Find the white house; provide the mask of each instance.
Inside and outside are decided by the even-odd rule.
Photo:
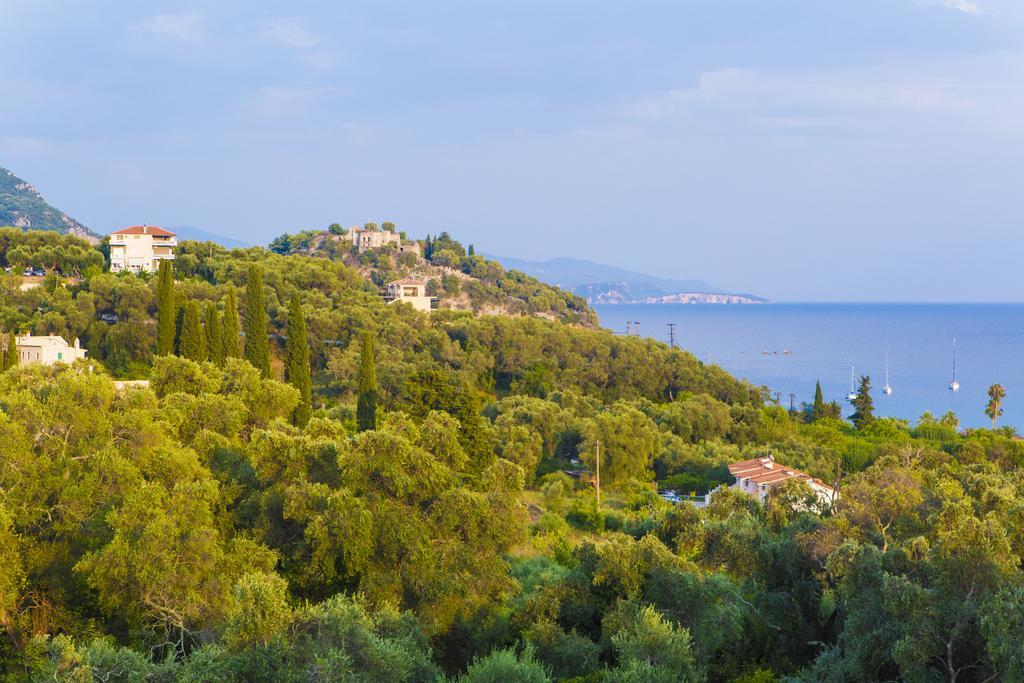
[[[805,481],[823,504],[830,504],[835,501],[836,491],[832,487],[807,474],[777,463],[771,456],[733,463],[728,466],[729,473],[737,479],[732,487],[757,498],[762,504],[775,486],[792,479]]]
[[[399,301],[411,304],[414,309],[425,312],[431,312],[433,297],[426,294],[426,281],[410,277],[388,283],[384,298],[387,303],[392,303]]]
[[[72,364],[75,360],[86,358],[87,350],[81,347],[78,339],[74,339],[74,345],[69,345],[65,339],[56,335],[38,336],[25,335],[16,338],[19,361],[21,365],[36,363],[47,365],[52,365],[59,362]]]
[[[110,248],[111,272],[127,271],[136,273],[157,271],[160,260],[171,260],[175,259],[173,249],[177,246],[176,235],[159,227],[145,225],[128,227],[110,234]]]

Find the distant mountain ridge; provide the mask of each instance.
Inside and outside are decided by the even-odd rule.
[[[681,280],[659,277],[580,259],[561,257],[539,262],[500,256],[488,256],[509,269],[514,269],[585,298],[591,304],[645,303],[649,304],[668,303],[749,304],[766,303],[766,299],[753,295],[727,292],[701,280]]]
[[[97,234],[78,221],[72,218],[62,211],[48,204],[36,188],[7,169],[0,167],[0,226],[10,226],[25,229],[56,231],[65,234],[71,234],[94,241],[98,238]]]
[[[176,234],[180,240],[206,241],[210,241],[229,249],[238,248],[246,248],[252,245],[241,240],[206,231],[191,225],[182,225],[178,226],[168,226],[166,229]]]

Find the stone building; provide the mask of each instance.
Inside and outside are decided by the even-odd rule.
[[[397,249],[401,252],[402,244],[401,237],[399,233],[393,231],[381,230],[368,230],[364,228],[352,227],[343,235],[342,239],[352,242],[360,254],[368,250],[381,248],[389,244],[394,244]]]

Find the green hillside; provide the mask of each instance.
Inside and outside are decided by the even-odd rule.
[[[97,236],[85,226],[65,213],[47,203],[36,188],[7,169],[0,167],[0,226],[6,225],[28,229],[55,231],[65,234],[71,234],[89,238]]]
[[[438,308],[496,315],[536,317],[589,327],[598,327],[598,318],[584,298],[516,270],[506,269],[499,263],[475,253],[472,245],[465,246],[446,232],[421,240],[404,239],[404,244],[416,247],[401,252],[392,244],[359,253],[344,237],[345,231],[336,224],[327,230],[308,230],[295,234],[282,234],[269,244],[270,251],[284,255],[299,255],[326,258],[342,262],[376,285],[382,286],[388,282],[411,276],[426,281],[428,294],[438,298]],[[396,230],[394,224],[384,223],[391,230]]]
[[[14,332],[79,338],[89,356],[71,366],[18,365],[18,356],[0,352],[0,681],[434,682],[725,683],[1024,680],[1024,443],[1010,427],[961,431],[956,414],[923,414],[916,423],[874,416],[869,377],[862,377],[852,425],[822,396],[801,411],[767,403],[763,391],[664,343],[534,316],[486,315],[385,304],[376,285],[343,260],[186,241],[160,275],[103,272],[98,249],[68,235],[0,228],[0,264],[51,263],[79,278],[48,277],[30,289],[16,271],[0,275],[0,348],[10,351]],[[423,246],[431,266],[461,268],[463,256],[450,238],[436,237]],[[740,491],[731,470],[752,485]]]

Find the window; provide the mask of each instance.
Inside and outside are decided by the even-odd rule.
[[[63,360],[62,356],[62,352],[58,352],[57,355],[57,360]]]

